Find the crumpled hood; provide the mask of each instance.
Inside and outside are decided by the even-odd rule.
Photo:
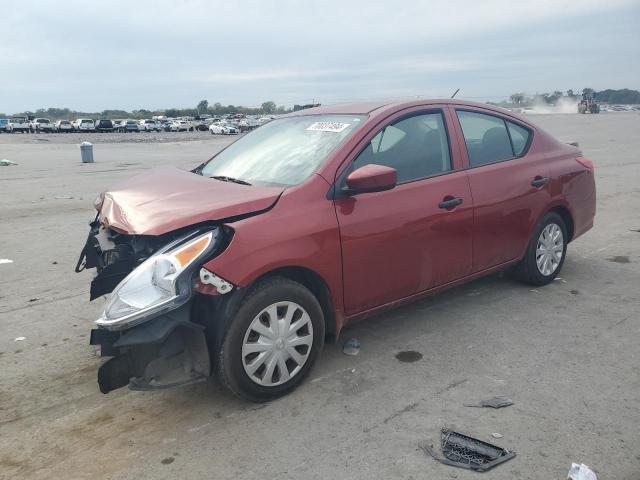
[[[95,204],[100,213],[100,221],[105,225],[122,233],[144,235],[160,235],[187,226],[207,221],[223,220],[232,217],[249,214],[270,208],[278,199],[284,187],[271,187],[249,186],[216,180],[172,167],[160,167],[132,177],[100,195]]]

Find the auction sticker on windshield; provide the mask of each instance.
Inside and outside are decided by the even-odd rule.
[[[339,133],[351,125],[347,123],[331,122],[315,122],[305,130],[311,131],[315,131],[330,132]]]

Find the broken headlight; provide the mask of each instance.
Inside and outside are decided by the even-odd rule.
[[[116,330],[143,322],[151,316],[167,310],[171,310],[185,303],[191,295],[191,274],[199,265],[198,260],[204,259],[214,248],[218,235],[218,228],[196,236],[190,235],[167,246],[149,258],[131,272],[113,291],[100,318],[95,322],[99,327]]]

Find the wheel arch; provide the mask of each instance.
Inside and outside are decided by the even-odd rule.
[[[565,224],[567,231],[568,236],[567,243],[571,242],[573,239],[575,226],[573,217],[571,213],[567,207],[563,205],[556,205],[548,210],[545,214],[552,212],[556,213],[561,216]]]
[[[530,239],[537,226],[545,215],[552,212],[560,215],[564,222],[567,229],[568,238],[567,243],[571,242],[573,239],[575,230],[575,226],[573,216],[567,205],[560,203],[556,203],[551,205],[543,211],[532,225],[529,235],[529,239]],[[528,242],[524,246],[521,253],[517,258],[519,259],[515,262],[521,261],[525,254],[528,246]]]
[[[270,277],[277,276],[286,278],[301,284],[310,291],[316,298],[320,304],[323,313],[325,325],[325,341],[335,341],[339,332],[336,320],[334,304],[329,287],[323,278],[315,271],[306,267],[296,266],[287,266],[283,267],[279,267],[264,273],[255,279],[254,283]]]

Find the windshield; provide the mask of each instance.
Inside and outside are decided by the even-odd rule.
[[[201,172],[203,176],[222,176],[243,180],[247,182],[290,186],[299,184],[315,172],[326,159],[363,121],[365,117],[349,115],[323,115],[321,116],[304,116],[285,118],[273,121],[249,133],[211,159],[203,168]]]

